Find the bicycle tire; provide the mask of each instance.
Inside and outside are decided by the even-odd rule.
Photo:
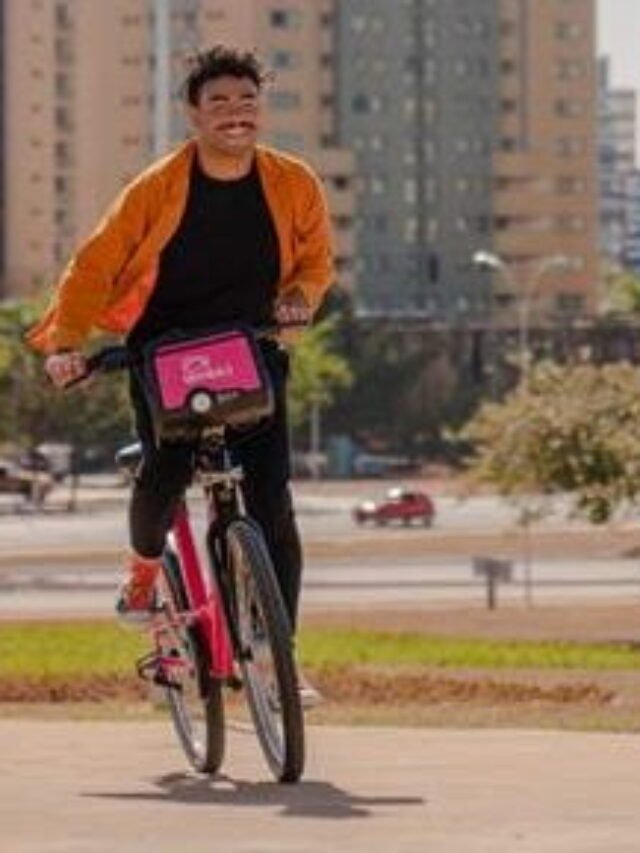
[[[227,553],[235,600],[235,612],[240,649],[239,661],[248,704],[258,739],[270,770],[280,783],[298,782],[304,768],[304,723],[293,653],[292,634],[288,617],[268,551],[261,532],[252,522],[243,519],[231,523],[226,531]],[[271,682],[267,683],[266,657],[270,658]]]
[[[173,629],[171,633],[176,641],[171,650],[172,655],[184,658],[182,669],[186,675],[179,684],[163,687],[175,731],[185,755],[195,770],[204,774],[216,774],[223,762],[225,747],[225,717],[221,683],[211,676],[210,659],[206,643],[196,624],[185,627]],[[163,572],[167,594],[175,611],[181,614],[189,609],[188,600],[177,553],[167,547],[163,556]]]

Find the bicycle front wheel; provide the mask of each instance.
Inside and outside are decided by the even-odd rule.
[[[211,676],[210,659],[206,643],[197,625],[179,625],[177,621],[165,634],[163,654],[171,661],[164,690],[175,730],[186,757],[194,768],[201,773],[214,774],[219,770],[224,756],[224,708],[221,684]],[[178,556],[172,549],[166,549],[163,559],[163,570],[169,619],[187,611],[189,607]]]
[[[228,559],[235,597],[238,635],[240,646],[240,665],[249,706],[258,738],[269,767],[278,781],[286,783],[299,781],[304,765],[304,726],[293,653],[291,628],[269,554],[260,530],[250,522],[243,520],[231,523],[227,530]]]

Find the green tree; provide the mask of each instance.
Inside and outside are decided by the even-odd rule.
[[[340,390],[348,388],[352,381],[352,375],[347,361],[334,351],[334,338],[337,321],[333,316],[321,321],[306,332],[294,348],[293,352],[291,381],[289,387],[289,407],[292,426],[300,427],[308,423],[313,426],[313,416],[331,404]]]
[[[526,391],[516,390],[502,402],[483,405],[462,431],[462,436],[474,446],[475,454],[470,467],[476,478],[494,485],[504,495],[565,492],[573,495],[577,509],[595,523],[607,521],[620,503],[637,501],[640,494],[640,377],[636,367],[626,363],[601,366],[587,365],[562,366],[550,362],[538,364],[531,372]]]
[[[73,445],[79,450],[89,447],[107,450],[128,433],[130,420],[125,377],[106,377],[65,393],[56,392],[43,374],[42,357],[26,346],[23,336],[39,315],[40,307],[34,300],[16,300],[0,303],[0,440],[24,449],[36,446],[44,440],[64,441]]]

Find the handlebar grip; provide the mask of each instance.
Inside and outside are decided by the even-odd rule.
[[[109,373],[123,370],[129,366],[130,362],[130,358],[129,353],[125,347],[119,346],[113,346],[102,349],[87,359],[87,376],[96,372]]]

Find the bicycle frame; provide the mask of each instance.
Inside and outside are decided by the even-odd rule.
[[[183,501],[177,511],[172,530],[181,564],[183,576],[189,602],[191,618],[195,618],[202,627],[211,655],[211,673],[213,677],[224,680],[233,677],[233,655],[222,604],[214,581],[207,582],[195,544],[187,505]]]

